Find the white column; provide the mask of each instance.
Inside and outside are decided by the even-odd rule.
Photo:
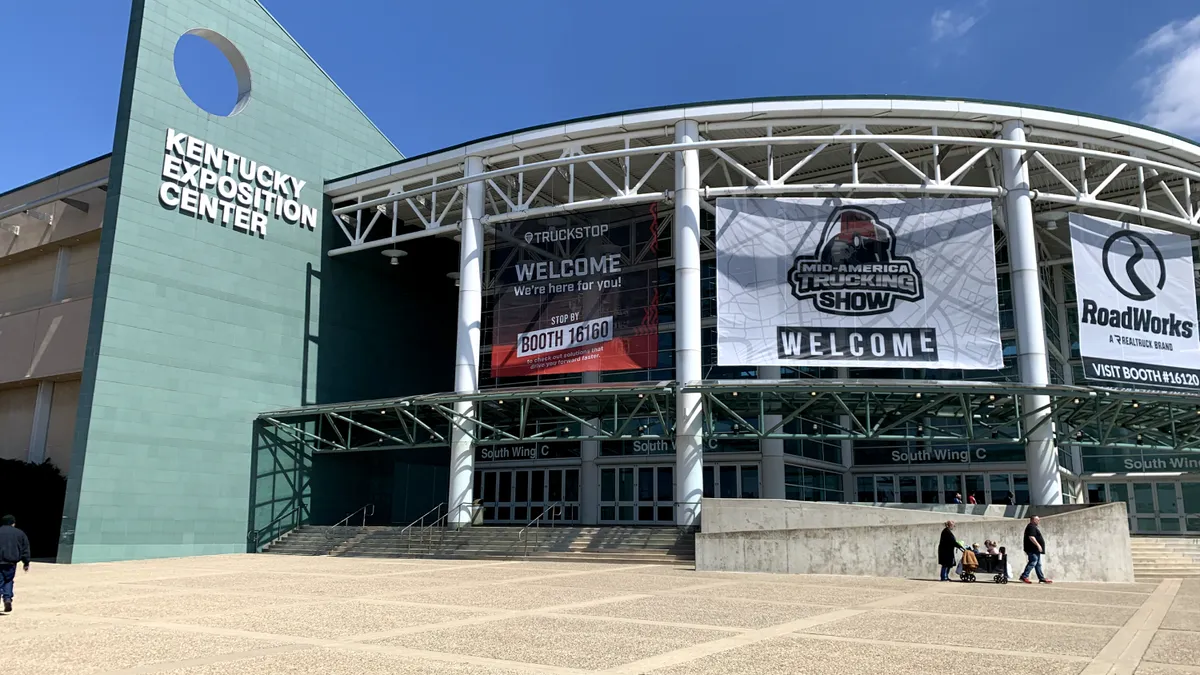
[[[676,277],[676,379],[681,385],[702,379],[700,304],[700,187],[698,150],[675,152],[675,205],[674,228]],[[703,488],[702,459],[703,440],[701,395],[696,393],[678,393],[676,417],[676,494],[677,498],[676,521],[679,526],[690,527],[699,525],[700,505]],[[698,123],[694,120],[680,120],[676,125],[676,143],[699,142]]]
[[[52,381],[43,380],[39,382],[35,403],[33,421],[27,458],[30,463],[39,464],[46,459],[46,447],[50,418],[54,385]]]
[[[484,214],[485,185],[481,181],[467,184],[461,226],[459,297],[455,370],[455,392],[470,393],[478,390],[482,294],[483,233],[481,218]],[[451,425],[450,462],[449,519],[451,526],[465,526],[471,523],[471,510],[467,508],[472,502],[474,448],[471,436],[456,425]],[[465,175],[470,176],[484,172],[482,157],[466,157]],[[456,414],[466,417],[474,417],[474,405],[468,402],[455,403]]]
[[[857,494],[857,487],[850,470],[853,465],[853,447],[854,441],[846,439],[841,441],[841,448],[843,472],[843,498],[847,501],[853,502],[858,501]],[[849,379],[849,367],[838,367],[837,376],[842,381]],[[839,422],[843,429],[850,429],[852,423],[849,416],[842,415]]]
[[[598,525],[599,477],[596,460],[599,455],[600,441],[591,439],[581,441],[580,448],[581,459],[579,496],[580,502],[580,522],[584,525]],[[586,385],[600,383],[600,372],[583,372],[581,381]],[[594,436],[596,431],[585,426],[582,433],[586,436]],[[598,425],[600,420],[592,419],[588,422]]]
[[[1001,151],[1003,185],[1006,189],[1005,204],[1013,299],[1017,336],[1018,363],[1021,381],[1026,384],[1045,385],[1049,382],[1045,331],[1028,169],[1021,150],[1005,148]],[[1046,422],[1029,435],[1026,447],[1026,459],[1030,482],[1031,502],[1035,505],[1062,504],[1062,490],[1052,426]],[[1004,140],[1024,143],[1026,139],[1023,125],[1018,119],[1004,122],[1002,133]],[[1050,397],[1042,395],[1024,396],[1024,408],[1030,411],[1048,406]],[[1040,423],[1047,412],[1027,414],[1023,422],[1027,430]]]
[[[784,451],[784,439],[764,439],[759,442],[762,456],[762,483],[763,489],[762,496],[766,499],[786,499]],[[759,366],[758,371],[758,379],[763,380],[781,380],[781,368],[777,366]],[[782,419],[782,415],[765,415],[762,424],[762,429],[769,429],[778,424]]]

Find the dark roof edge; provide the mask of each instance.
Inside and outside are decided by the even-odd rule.
[[[112,153],[110,152],[103,155],[79,163],[43,177],[35,179],[26,183],[0,193],[0,198],[32,186],[45,181],[50,180],[70,172],[111,157]]]
[[[912,95],[864,94],[845,94],[841,95],[779,96],[704,101],[646,107],[586,116],[536,125],[490,135],[420,154],[324,181],[326,185],[410,161],[507,136],[520,134],[547,128],[613,117],[682,108],[764,102],[828,100],[873,100],[954,101],[1025,108],[1079,116],[1121,124],[1157,133],[1196,145],[1196,140],[1144,124],[1113,117],[1054,107],[999,100],[958,97]]]

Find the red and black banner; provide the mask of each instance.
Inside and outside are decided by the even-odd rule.
[[[657,203],[526,220],[496,229],[491,249],[490,270],[495,280],[496,300],[493,316],[491,371],[494,377],[651,368],[657,363],[658,295],[658,235],[661,223]]]

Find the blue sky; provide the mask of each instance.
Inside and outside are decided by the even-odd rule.
[[[486,135],[567,118],[656,105],[742,97],[835,94],[908,94],[997,99],[1054,106],[1149,123],[1200,139],[1200,4],[1192,0],[904,0],[859,0],[855,2],[660,0],[401,2],[397,0],[266,0],[266,6],[405,154],[412,155]],[[45,0],[0,3],[0,26],[7,26],[1,71],[6,94],[0,107],[0,192],[111,150],[128,17],[128,5],[117,0]]]

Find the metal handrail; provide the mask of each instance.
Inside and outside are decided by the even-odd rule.
[[[326,540],[334,539],[333,534],[337,528],[346,526],[349,521],[360,513],[362,514],[362,526],[365,527],[365,523],[367,518],[374,515],[375,511],[375,504],[366,504],[353,512],[326,530],[325,534]]]
[[[547,518],[547,516],[555,513],[562,514],[565,506],[564,500],[558,500],[543,509],[541,513],[518,532],[518,541],[523,542],[523,555],[527,557],[529,544],[528,533],[532,527],[534,534],[540,534],[541,521],[549,522],[552,530],[556,521],[553,517]],[[537,543],[540,543],[540,537]]]
[[[399,534],[403,536],[407,535],[407,550],[411,553],[411,545],[413,532],[412,527],[417,526],[421,532],[424,528],[424,522],[427,517],[432,514],[440,514],[442,509],[447,506],[445,502],[441,502],[436,506],[423,514],[417,519],[413,521],[403,528],[401,530]],[[440,519],[440,516],[433,521],[436,522]]]
[[[258,539],[259,535],[264,532],[270,531],[279,523],[285,519],[294,515],[301,511],[301,505],[296,505],[281,514],[275,518],[269,523],[263,527],[249,530],[247,534],[247,539],[253,542],[256,548],[261,545]]]
[[[418,531],[417,536],[418,540],[423,540],[426,545],[427,549],[432,547],[433,543],[434,534],[438,533],[439,545],[444,541],[444,533],[449,524],[449,519],[456,511],[466,509],[470,512],[474,505],[472,504],[461,504],[453,508],[448,507],[446,513],[441,516],[429,525],[421,527]],[[409,542],[409,547],[411,551],[411,536]]]

